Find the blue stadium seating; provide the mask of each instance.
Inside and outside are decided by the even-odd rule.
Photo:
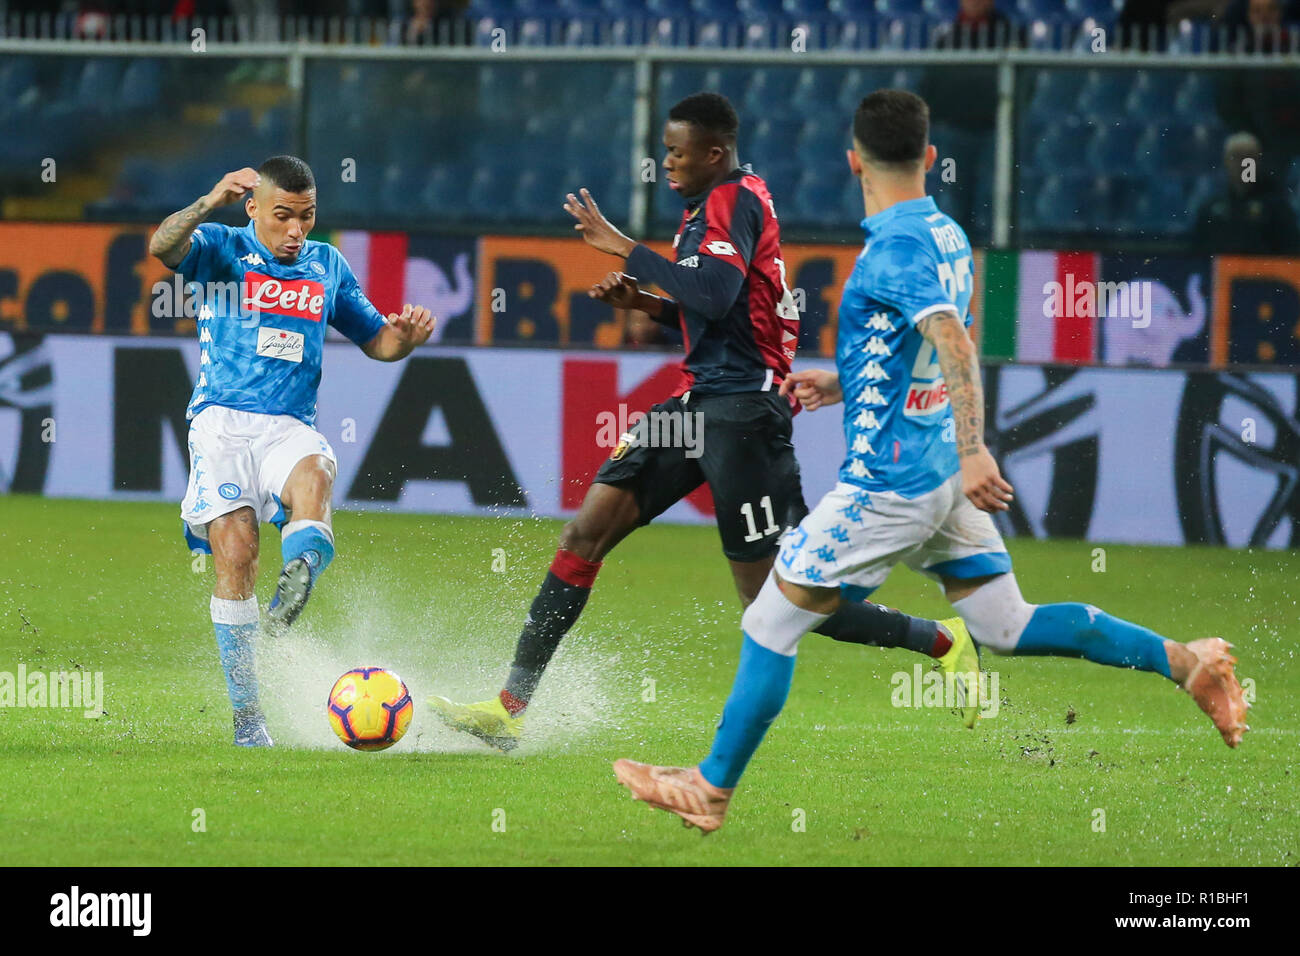
[[[1116,171],[1127,171],[1134,166],[1139,142],[1146,130],[1142,121],[1126,118],[1096,125],[1083,157],[1092,172],[1102,175]]]
[[[1133,84],[1132,75],[1125,71],[1117,70],[1094,70],[1089,72],[1088,78],[1079,94],[1077,101],[1077,109],[1080,114],[1098,116],[1105,118],[1124,114],[1128,97]]]

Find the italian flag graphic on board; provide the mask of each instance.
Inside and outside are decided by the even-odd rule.
[[[1031,362],[1075,364],[1095,362],[1098,357],[1099,320],[1097,316],[1096,285],[1099,279],[1100,255],[1090,252],[1069,252],[989,250],[985,256],[983,315],[984,320],[983,353],[987,358]]]

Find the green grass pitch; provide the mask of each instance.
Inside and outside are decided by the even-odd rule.
[[[561,648],[529,715],[530,740],[508,758],[436,725],[423,701],[431,692],[480,699],[499,688],[525,611],[552,553],[559,522],[339,513],[339,556],[292,634],[262,652],[259,667],[275,750],[237,750],[207,611],[212,575],[184,551],[174,506],[0,497],[0,671],[102,671],[106,714],[96,720],[66,708],[0,708],[0,842],[9,865],[776,864],[1295,865],[1300,859],[1294,804],[1300,682],[1293,646],[1300,559],[1293,553],[1112,546],[1101,557],[1086,543],[1013,541],[1010,547],[1028,600],[1083,600],[1181,639],[1222,634],[1237,644],[1240,677],[1254,681],[1253,731],[1231,752],[1189,698],[1159,677],[1068,660],[984,658],[999,680],[999,712],[967,732],[946,709],[893,707],[891,677],[921,660],[905,652],[845,646],[811,634],[802,647],[791,698],[742,782],[724,830],[705,838],[631,799],[614,781],[609,764],[619,757],[688,765],[704,756],[734,672],[740,642],[738,603],[712,527],[649,527],[632,536],[608,559],[585,615]],[[352,753],[332,737],[323,709],[332,679],[351,665],[389,665],[405,678],[418,704],[408,737],[384,754]],[[901,568],[877,595],[885,603],[941,618],[948,608],[931,584]],[[278,536],[264,527],[263,604],[279,567]]]

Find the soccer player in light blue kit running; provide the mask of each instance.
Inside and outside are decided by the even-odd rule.
[[[1187,690],[1214,722],[1228,746],[1237,746],[1245,729],[1245,705],[1226,641],[1210,638],[1181,644],[1083,603],[1029,605],[1020,594],[1007,551],[989,514],[1006,509],[1013,493],[983,442],[983,396],[975,347],[968,334],[972,255],[965,233],[924,194],[924,178],[938,154],[928,142],[928,106],[906,91],[882,90],[865,97],[855,114],[849,166],[862,185],[867,218],[862,221],[867,241],[841,296],[835,372],[809,371],[789,375],[784,386],[809,410],[844,400],[847,454],[836,486],[783,541],[773,572],[742,618],[743,640],[739,669],[709,756],[696,768],[659,767],[622,759],[614,764],[616,775],[639,798],[709,832],[721,826],[733,789],[789,693],[799,639],[847,600],[863,600],[899,562],[938,581],[977,642],[999,653],[1081,657],[1098,663],[1157,672]]]
[[[183,277],[188,288],[197,283],[201,298],[197,323],[200,345],[199,375],[188,410],[191,472],[181,514],[190,546],[212,552],[216,575],[210,613],[233,711],[236,745],[271,746],[258,698],[253,641],[261,617],[254,593],[258,561],[260,520],[280,528],[283,566],[267,615],[275,627],[286,628],[302,612],[312,589],[335,555],[330,506],[337,461],[327,440],[313,427],[327,324],[335,327],[375,360],[398,361],[429,338],[435,321],[426,308],[409,305],[385,319],[366,298],[343,256],[330,245],[307,239],[317,215],[315,183],[309,166],[295,157],[278,155],[260,166],[229,173],[205,196],[164,220],[150,239],[150,252]],[[243,198],[250,221],[241,229],[204,221],[212,211]]]

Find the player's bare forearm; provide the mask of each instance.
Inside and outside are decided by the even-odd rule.
[[[169,268],[173,268],[181,262],[190,249],[192,232],[208,217],[214,207],[206,195],[197,200],[189,206],[172,214],[163,220],[150,239],[149,246],[149,253],[158,258]]]
[[[957,453],[960,458],[976,454],[984,449],[984,399],[979,365],[975,347],[964,325],[955,312],[940,312],[927,317],[920,322],[920,331],[934,346],[953,412],[956,434]]]
[[[400,361],[410,355],[416,346],[415,342],[405,339],[392,327],[385,327],[362,347],[364,353],[371,358],[379,361],[390,362]]]
[[[401,313],[388,314],[387,323],[378,333],[362,346],[363,352],[370,357],[380,361],[395,362],[404,359],[418,346],[429,340],[437,320],[428,309],[407,303]]]

